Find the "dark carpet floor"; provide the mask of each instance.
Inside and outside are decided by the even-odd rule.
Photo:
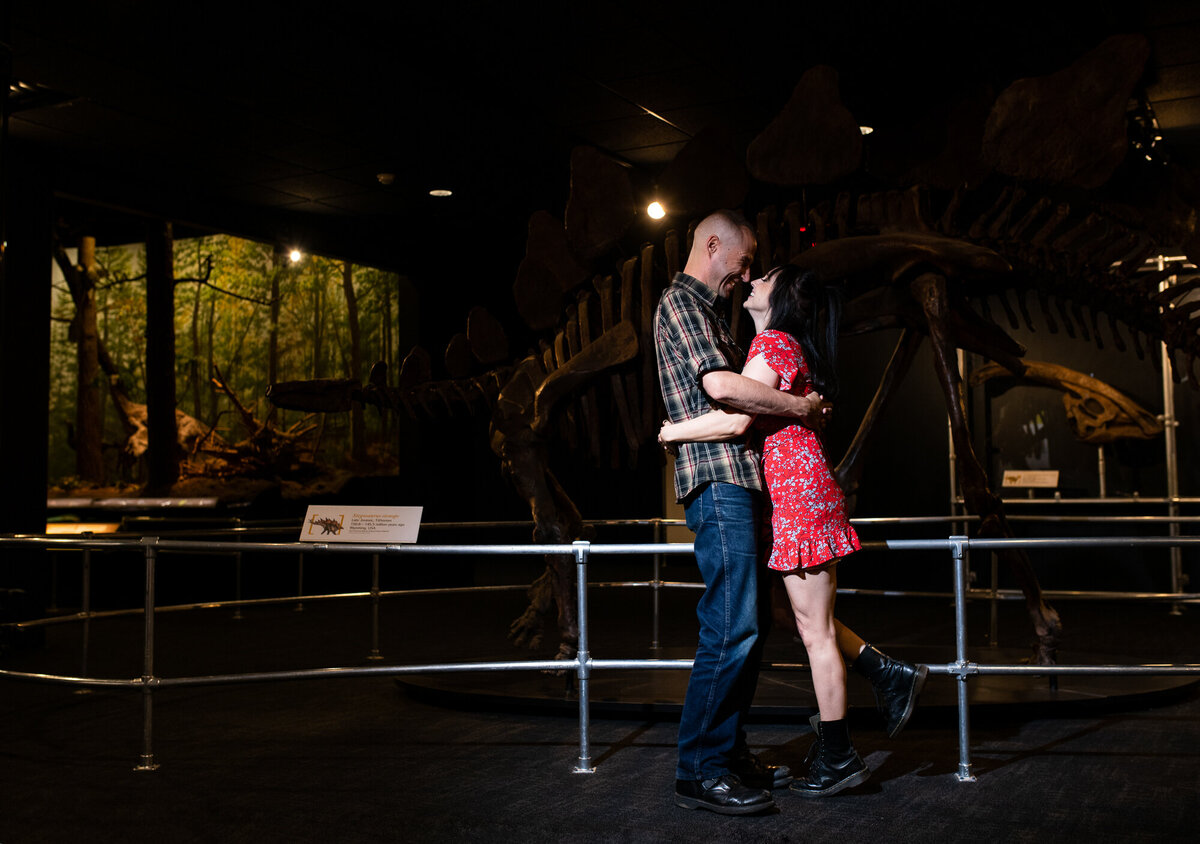
[[[0,678],[0,842],[593,842],[1190,841],[1200,837],[1200,697],[1193,684],[1167,694],[984,708],[973,716],[971,751],[977,782],[960,783],[954,709],[930,704],[897,740],[886,740],[868,706],[851,713],[856,744],[874,772],[865,787],[813,802],[778,791],[776,813],[734,819],[673,806],[676,722],[670,713],[592,719],[593,774],[572,773],[578,754],[578,723],[568,704],[560,712],[494,707],[465,695],[435,703],[390,676],[164,689],[155,695],[154,748],[159,770],[135,772],[142,736],[140,695],[125,691],[89,691]],[[156,673],[167,676],[362,664],[370,642],[369,613],[362,602],[308,602],[301,613],[288,606],[203,610],[159,615]],[[525,658],[504,641],[506,626],[522,606],[517,592],[464,612],[458,597],[398,598],[385,601],[380,633],[384,664],[482,658]],[[1162,605],[1076,604],[1061,607],[1067,630],[1062,662],[1096,653],[1142,662],[1200,662],[1200,608],[1172,617]],[[842,617],[887,647],[942,647],[953,641],[951,608],[939,599],[886,600],[850,597],[839,604]],[[596,596],[593,657],[644,655],[645,602],[616,590]],[[97,677],[140,675],[140,619],[133,617],[92,622],[88,670]],[[798,763],[811,740],[804,713],[758,716],[750,732],[752,746],[767,759]],[[81,627],[50,627],[44,646],[22,648],[3,659],[5,669],[79,672]],[[667,600],[663,643],[685,647],[694,636],[687,595]],[[1010,645],[1027,639],[1019,605],[1002,606],[1002,631]],[[973,642],[986,636],[986,608],[972,614]],[[785,634],[772,633],[772,647],[804,656]]]

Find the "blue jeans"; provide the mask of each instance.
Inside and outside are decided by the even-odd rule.
[[[677,780],[701,780],[725,775],[735,747],[746,744],[742,727],[754,695],[761,658],[756,541],[760,493],[727,483],[711,483],[685,506],[686,523],[695,535],[695,557],[706,588],[697,606],[699,641],[679,726]]]

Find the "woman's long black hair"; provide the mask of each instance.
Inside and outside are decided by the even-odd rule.
[[[788,332],[799,341],[810,371],[814,390],[831,402],[837,397],[838,383],[836,367],[842,304],[841,288],[822,282],[816,274],[791,264],[786,264],[771,271],[768,275],[774,282],[769,299],[770,319],[765,328]]]

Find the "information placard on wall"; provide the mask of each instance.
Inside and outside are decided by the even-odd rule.
[[[1053,488],[1057,488],[1059,480],[1059,470],[1005,470],[1002,483],[1002,487]]]
[[[360,506],[340,505],[309,505],[301,530],[300,541],[319,542],[416,543],[423,507]]]

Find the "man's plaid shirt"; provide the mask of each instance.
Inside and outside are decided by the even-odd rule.
[[[745,356],[733,339],[726,322],[715,309],[718,299],[714,291],[692,276],[679,272],[661,297],[655,316],[655,337],[659,378],[668,418],[673,422],[680,422],[706,413],[718,406],[702,391],[701,380],[705,373],[720,370],[741,371]],[[758,454],[742,442],[719,443],[679,443],[674,475],[677,500],[682,501],[691,493],[708,482],[726,482],[754,490],[763,489]]]

